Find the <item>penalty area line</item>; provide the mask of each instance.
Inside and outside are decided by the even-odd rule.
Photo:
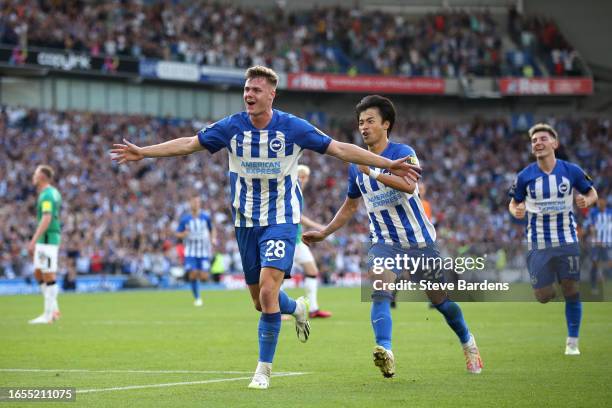
[[[214,383],[235,381],[252,379],[252,376],[245,376],[247,377],[224,378],[207,380],[183,382],[167,383],[155,384],[139,385],[119,387],[102,388],[96,389],[77,390],[77,394],[93,393],[97,392],[118,391],[153,388],[159,388],[179,386],[190,385],[197,385]],[[280,377],[304,375],[309,373],[297,372],[288,372],[284,373],[272,374],[272,377]]]

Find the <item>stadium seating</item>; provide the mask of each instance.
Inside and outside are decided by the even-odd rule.
[[[64,263],[82,273],[97,272],[164,275],[177,261],[173,235],[179,215],[188,209],[186,201],[196,190],[204,194],[204,207],[213,213],[219,234],[218,252],[229,254],[235,272],[240,267],[227,199],[229,185],[226,179],[227,157],[222,152],[207,159],[204,167],[203,155],[169,159],[147,160],[128,166],[118,166],[111,162],[108,149],[124,137],[137,144],[149,144],[191,134],[206,125],[206,121],[184,121],[136,115],[113,115],[85,112],[58,112],[4,106],[0,115],[0,209],[0,276],[20,276],[27,274],[31,266],[23,246],[35,228],[33,211],[36,194],[30,182],[35,163],[50,163],[58,172],[58,186],[64,197],[64,229],[63,254],[72,261]],[[492,242],[502,246],[522,239],[522,226],[512,224],[507,213],[507,192],[515,173],[530,160],[528,139],[504,120],[484,120],[476,118],[471,121],[455,122],[436,121],[414,122],[398,121],[391,138],[412,145],[420,157],[433,218],[443,247],[461,246],[467,243]],[[601,195],[612,194],[612,160],[610,120],[605,119],[546,118],[558,129],[562,146],[561,157],[568,154],[594,176]],[[342,162],[307,152],[301,161],[315,169],[304,194],[307,215],[323,222],[329,221],[344,199],[346,192],[346,167]],[[316,251],[324,270],[359,269],[364,244],[367,240],[367,216],[362,210],[353,222]],[[329,131],[336,139],[354,139],[354,123],[341,123]]]
[[[543,61],[544,67],[550,76],[576,76],[585,75],[586,68],[577,51],[570,45],[557,26],[551,19],[538,16],[524,16],[511,9],[508,16],[508,22],[509,34],[517,46],[517,52],[522,53],[530,58],[535,54]],[[530,66],[535,70],[541,70],[535,61],[525,61],[523,66]]]
[[[244,68],[259,64],[270,66],[280,72],[325,72],[440,77],[515,75],[529,77],[548,74],[560,76],[584,74],[579,56],[567,43],[553,22],[535,17],[525,17],[510,8],[507,31],[489,12],[443,11],[423,16],[391,14],[387,12],[338,7],[318,8],[297,13],[277,6],[274,10],[249,9],[209,2],[157,2],[85,3],[81,11],[75,2],[43,2],[8,0],[3,3],[0,15],[0,44],[25,48],[30,47],[65,49],[97,56],[105,55],[180,61],[215,66]],[[514,39],[515,45],[503,40],[507,37]],[[542,58],[543,70],[535,58]]]

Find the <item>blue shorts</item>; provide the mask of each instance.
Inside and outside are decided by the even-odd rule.
[[[290,278],[290,273],[292,268],[297,236],[298,224],[280,224],[275,225],[256,227],[236,227],[235,231],[242,262],[246,283],[249,285],[259,283],[260,273],[262,267],[270,267],[275,268],[285,273],[284,279]]]
[[[527,264],[532,286],[535,290],[552,285],[556,279],[557,283],[564,279],[568,279],[578,281],[580,277],[580,248],[578,243],[574,243],[556,247],[530,250],[527,255]]]
[[[201,271],[208,272],[210,268],[210,262],[209,258],[205,257],[185,257],[184,264],[186,271]]]
[[[409,248],[396,245],[392,245],[381,243],[375,243],[370,246],[368,253],[368,268],[372,271],[376,267],[391,271],[399,276],[403,274],[407,278],[410,274],[410,281],[417,282],[424,280],[442,283],[444,282],[444,275],[442,267],[442,260],[437,245],[433,243],[421,248]],[[384,263],[386,258],[396,260],[399,254],[400,262],[389,262],[385,267]]]

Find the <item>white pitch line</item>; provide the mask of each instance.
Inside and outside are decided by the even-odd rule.
[[[134,370],[130,369],[122,370],[118,369],[104,370],[74,369],[39,369],[17,368],[0,368],[0,372],[57,372],[80,373],[129,373],[152,374],[251,374],[251,371],[231,371],[209,370]],[[307,374],[305,373],[281,372],[277,372],[272,375],[296,375]]]
[[[171,387],[185,385],[194,385],[214,383],[234,381],[251,379],[252,375],[247,377],[225,378],[208,380],[184,382],[167,383],[157,384],[139,385],[120,387],[116,387],[96,389],[77,390],[77,394],[112,391],[118,391],[138,389]],[[293,376],[308,374],[306,373],[295,372],[297,373],[291,373],[273,374],[272,377]]]
[[[100,370],[78,369],[33,369],[11,368],[0,368],[0,372],[57,372],[80,373],[130,373],[153,374],[248,374],[248,371],[227,371],[209,370],[205,371],[193,370],[129,370],[131,369],[123,370]]]
[[[150,321],[138,320],[100,320],[96,321],[78,322],[84,325],[201,325],[203,322],[194,320],[192,321],[172,321],[154,320]]]

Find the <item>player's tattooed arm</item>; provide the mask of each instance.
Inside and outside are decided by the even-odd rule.
[[[590,187],[592,188],[585,194],[577,194],[575,197],[575,201],[578,208],[586,208],[592,205],[597,202],[598,198],[598,194],[594,187]]]
[[[400,191],[405,192],[411,194],[415,191],[417,185],[416,181],[410,178],[406,177],[400,177],[392,174],[388,174],[377,171],[373,171],[367,166],[363,165],[359,165],[358,168],[364,174],[374,178],[379,181],[386,186],[394,189]]]
[[[122,164],[131,161],[138,161],[145,158],[181,156],[190,154],[199,151],[204,150],[204,148],[200,143],[196,135],[191,137],[184,137],[175,139],[159,144],[142,147],[138,146],[123,138],[123,144],[114,144],[111,152],[112,158]]]
[[[329,235],[341,228],[353,217],[359,206],[360,199],[347,197],[341,207],[335,215],[331,222],[321,230],[305,232],[302,237],[304,244],[311,245],[317,242],[323,241]]]

